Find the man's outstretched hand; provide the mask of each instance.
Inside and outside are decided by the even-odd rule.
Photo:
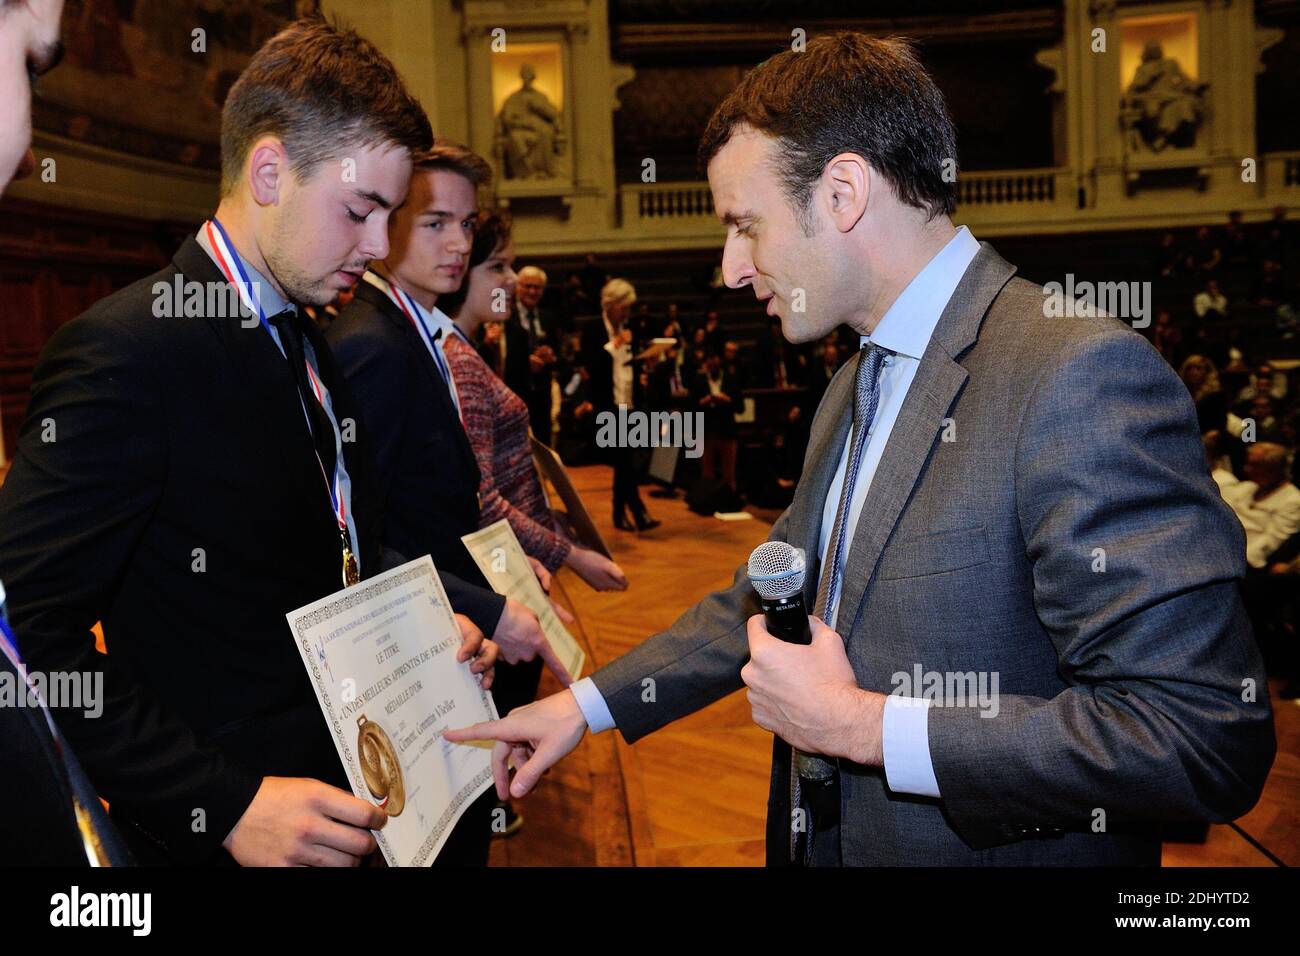
[[[478,723],[468,727],[444,731],[445,738],[453,743],[488,739],[497,741],[491,754],[497,794],[500,799],[521,798],[530,793],[545,772],[576,748],[587,728],[587,723],[572,692],[565,690],[515,710],[502,719]],[[509,779],[511,765],[515,770],[513,782]]]

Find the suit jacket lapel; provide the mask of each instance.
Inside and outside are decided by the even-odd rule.
[[[205,319],[228,352],[238,372],[240,387],[250,389],[257,412],[257,423],[250,422],[248,427],[261,427],[267,445],[280,460],[279,474],[289,477],[305,490],[295,498],[305,502],[324,530],[337,538],[337,526],[333,524],[313,444],[295,381],[284,357],[269,334],[260,324],[246,327],[242,316],[217,316],[205,315]],[[225,282],[220,270],[199,244],[190,236],[172,259],[186,281]]]
[[[402,311],[382,292],[367,282],[358,283],[356,295],[368,302],[400,330],[408,347],[416,354],[416,360],[430,377],[439,408],[438,415],[446,416],[446,420],[458,423],[455,432],[463,454],[477,469],[477,462],[463,427],[458,426],[461,420],[447,384],[429,352],[420,332],[416,330]]]
[[[870,580],[883,551],[925,467],[937,437],[969,375],[957,360],[976,340],[985,313],[1015,270],[983,242],[945,309],[923,355],[874,476],[855,529],[842,584],[836,630],[847,640],[852,633]]]

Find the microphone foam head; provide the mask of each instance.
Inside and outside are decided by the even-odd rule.
[[[748,575],[755,589],[763,598],[771,600],[785,599],[802,591],[805,577],[805,557],[803,551],[783,541],[767,541],[752,552],[748,562]]]

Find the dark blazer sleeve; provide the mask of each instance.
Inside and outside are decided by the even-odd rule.
[[[466,616],[489,638],[493,635],[504,611],[506,600],[504,596],[484,588],[469,583],[448,572],[439,571],[439,576],[443,583],[453,610]]]
[[[668,629],[653,636],[590,675],[603,697],[622,736],[631,743],[677,719],[702,708],[744,686],[739,673],[750,657],[746,627],[748,619],[763,610],[747,574],[747,560],[737,567],[730,588],[713,593],[682,614]],[[822,503],[810,501],[808,486],[802,479],[793,502],[774,523],[767,540],[790,541],[790,517],[797,507],[801,516]],[[819,406],[814,416],[813,433],[827,424],[821,417],[825,409]],[[803,475],[816,464],[810,460],[811,448],[805,452]]]
[[[667,630],[659,633],[591,675],[624,739],[630,743],[743,687],[740,672],[750,655],[746,627],[748,618],[763,611],[747,573],[746,562],[737,567],[731,588],[711,594],[681,615]],[[785,540],[788,510],[775,523],[767,540]]]
[[[466,615],[489,638],[495,631],[506,602],[504,596],[467,582],[446,570],[439,570],[438,574],[454,611]],[[406,563],[411,559],[386,546],[382,551],[382,557],[380,571],[387,571]]]
[[[1032,570],[1035,608],[1055,647],[1059,672],[1070,687],[1051,699],[1003,694],[992,718],[976,708],[932,707],[928,719],[929,747],[941,796],[954,828],[975,848],[1013,839],[1008,825],[1086,826],[1152,818],[1227,821],[1247,811],[1258,798],[1276,752],[1265,673],[1237,588],[1244,571],[1244,534],[1205,471],[1192,401],[1174,372],[1142,338],[1118,327],[1092,336],[1046,368],[1034,388],[1015,439],[1016,494],[1020,524]]]
[[[0,493],[0,576],[8,589],[11,621],[31,670],[85,673],[102,682],[102,713],[90,718],[83,709],[56,708],[55,718],[102,796],[131,808],[133,818],[151,826],[179,859],[197,862],[214,852],[253,799],[262,779],[211,748],[200,746],[188,725],[162,708],[117,656],[97,653],[91,627],[109,612],[119,581],[161,495],[167,465],[165,396],[154,378],[141,343],[132,343],[128,332],[101,314],[79,318],[61,328],[49,342],[34,372],[32,398],[12,470]],[[203,810],[204,828],[194,831],[197,810]]]
[[[352,400],[360,410],[367,446],[372,455],[375,492],[385,521],[401,520],[391,513],[390,492],[396,470],[400,465],[407,417],[405,406],[413,389],[411,384],[414,376],[423,374],[403,344],[396,348],[385,339],[382,327],[355,326],[346,321],[334,323],[327,336],[334,358],[347,381]],[[488,589],[469,583],[441,569],[439,575],[454,610],[467,616],[489,637],[495,632],[506,603],[505,598]],[[385,549],[383,563],[385,569],[397,566],[410,558]]]

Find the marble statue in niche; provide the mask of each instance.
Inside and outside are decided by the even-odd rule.
[[[1144,44],[1142,62],[1125,92],[1121,106],[1122,121],[1128,133],[1130,152],[1144,151],[1159,152],[1168,147],[1184,148],[1193,146],[1204,117],[1206,83],[1199,83],[1187,76],[1176,59],[1165,56],[1160,42],[1153,39]]]
[[[525,63],[520,69],[521,87],[506,98],[498,115],[498,138],[503,153],[505,178],[518,180],[531,179],[549,179],[556,175],[555,160],[559,150],[560,113],[545,93],[533,87],[536,71],[532,65]]]

